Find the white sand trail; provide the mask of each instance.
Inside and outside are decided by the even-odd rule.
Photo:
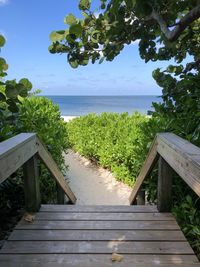
[[[86,159],[82,157],[77,153],[76,153],[71,150],[65,156],[66,163],[69,165],[69,170],[67,176],[69,180],[69,184],[72,190],[75,194],[77,198],[77,204],[82,205],[129,205],[129,197],[132,189],[128,186],[122,183],[117,181],[110,172],[102,168],[98,167]]]

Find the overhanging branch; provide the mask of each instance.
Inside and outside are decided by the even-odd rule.
[[[157,21],[157,22],[160,26],[161,30],[164,34],[167,39],[172,42],[178,39],[182,32],[193,22],[199,18],[200,18],[200,5],[199,5],[194,8],[181,19],[177,24],[173,30],[169,30],[169,29],[166,22],[159,13],[158,13],[154,10],[151,15],[150,18],[151,18]]]

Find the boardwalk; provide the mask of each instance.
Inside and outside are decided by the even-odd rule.
[[[43,205],[32,223],[25,222],[22,218],[0,252],[0,266],[5,267],[33,267],[40,266],[62,267],[66,266],[81,267],[104,267],[111,266],[128,267],[163,266],[168,267],[177,266],[181,267],[200,266],[196,257],[181,231],[176,221],[170,213],[159,213],[156,207],[152,206],[99,206]],[[112,253],[123,254],[122,262],[111,262]]]

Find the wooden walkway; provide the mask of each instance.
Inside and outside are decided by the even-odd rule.
[[[105,267],[109,266],[130,267],[146,267],[161,266],[170,267],[174,266],[185,267],[196,266],[200,267],[200,265],[193,251],[185,238],[172,214],[168,213],[158,213],[156,206],[94,206],[60,205],[43,205],[32,223],[28,223],[22,219],[18,224],[0,251],[0,266],[5,267],[57,267],[71,266],[76,267]],[[122,262],[111,262],[112,253],[118,253],[123,255]]]

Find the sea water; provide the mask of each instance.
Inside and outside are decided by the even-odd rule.
[[[152,106],[152,102],[158,102],[156,103],[162,102],[160,96],[149,96],[151,95],[146,96],[142,95],[142,96],[136,95],[138,96],[62,96],[50,95],[45,97],[47,97],[53,101],[54,103],[59,105],[61,112],[62,116],[78,116],[85,115],[89,113],[94,113],[99,114],[103,112],[116,112],[120,113],[127,112],[130,114],[136,111],[141,112],[139,113],[147,114],[148,112],[153,110]]]

